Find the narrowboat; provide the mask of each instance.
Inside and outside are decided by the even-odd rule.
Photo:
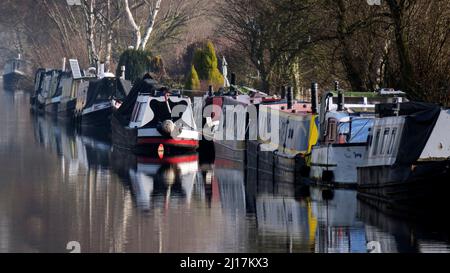
[[[450,177],[450,126],[450,109],[442,109],[439,105],[417,102],[398,102],[387,104],[378,104],[376,108],[377,117],[374,121],[373,127],[369,135],[365,164],[357,168],[357,175],[358,189],[360,196],[379,199],[389,202],[406,204],[417,204],[421,201],[430,200],[447,191]]]
[[[255,99],[248,95],[229,92],[229,93],[207,97],[204,102],[206,115],[210,115],[206,120],[206,128],[203,132],[204,137],[208,140],[213,140],[216,157],[229,160],[245,163],[246,157],[247,143],[250,131],[249,126],[257,122],[257,116],[255,104]],[[258,97],[257,101],[261,101]]]
[[[199,135],[195,122],[190,98],[183,95],[179,91],[175,92],[170,90],[166,87],[159,84],[147,74],[143,79],[137,82],[133,87],[119,108],[113,111],[112,120],[112,141],[115,146],[131,150],[138,154],[152,155],[159,154],[174,154],[183,153],[196,150],[199,146]]]
[[[318,134],[317,96],[313,94],[311,102],[294,101],[292,87],[286,93],[286,99],[264,102],[258,105],[258,136],[257,140],[250,140],[248,146],[248,158],[249,168],[261,170],[257,172],[265,178],[288,183],[299,182],[309,173],[309,159],[312,147],[317,142]]]
[[[56,111],[54,105],[54,104],[59,102],[60,98],[58,92],[58,87],[61,76],[63,72],[57,69],[39,69],[36,74],[35,81],[35,88],[33,93],[31,96],[31,103],[34,103],[35,109],[42,113]]]
[[[72,72],[64,72],[61,76],[59,83],[59,89],[58,93],[60,93],[59,97],[56,103],[56,110],[58,117],[69,118],[73,118],[76,104],[77,92],[79,87],[85,82],[90,80],[87,78],[74,78]]]
[[[236,77],[234,73],[231,76],[231,84],[226,90],[222,89],[215,93],[211,90],[204,96],[203,107],[203,132],[202,146],[207,146],[207,144],[212,142],[214,147],[214,151],[217,158],[239,162],[245,164],[247,159],[247,145],[249,140],[257,138],[258,105],[263,102],[268,98],[267,94],[248,87],[240,87],[236,85]]]
[[[345,104],[343,92],[338,91],[338,101],[336,106],[332,102],[333,94],[329,93],[323,95],[320,110],[320,130],[319,141],[312,149],[311,153],[310,174],[310,178],[320,184],[348,187],[356,187],[357,177],[357,167],[363,165],[366,155],[368,135],[373,123],[374,114],[369,112],[357,112],[354,108],[367,110],[374,108],[375,104],[368,104],[366,100],[361,104]],[[339,89],[336,81],[336,90]]]
[[[126,93],[121,81],[117,80],[113,74],[103,77],[81,82],[78,87],[76,98],[74,113],[75,121],[82,126],[94,128],[103,127],[110,127],[111,123],[111,117],[113,110],[119,108],[124,97],[125,99]]]
[[[343,187],[356,188],[357,178],[357,167],[365,165],[368,138],[375,116],[375,108],[377,104],[395,101],[408,101],[404,97],[405,93],[397,91],[372,94],[365,92],[343,92],[339,87],[339,82],[335,81],[335,91],[323,95],[320,107],[320,134],[318,143],[313,148],[311,154],[311,168],[310,177],[319,184],[330,185],[338,187]],[[337,94],[337,102],[333,101]]]
[[[5,63],[3,73],[3,85],[6,90],[27,89],[30,87],[29,70],[29,64],[22,58],[20,53],[17,58],[10,59]]]

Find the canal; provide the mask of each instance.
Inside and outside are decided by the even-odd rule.
[[[330,190],[274,181],[263,175],[255,176],[261,170],[251,170],[228,161],[208,162],[194,154],[171,162],[162,162],[153,158],[141,158],[113,148],[107,137],[79,133],[64,122],[32,114],[29,109],[29,94],[22,91],[5,91],[0,87],[0,252],[70,252],[66,247],[72,241],[79,243],[81,252],[318,252],[367,252],[368,245],[382,252],[448,252],[450,248],[448,233],[439,224],[440,216],[444,222],[447,214],[434,213],[427,217],[413,221],[394,216],[358,200],[356,190]],[[438,225],[427,224],[437,219]]]

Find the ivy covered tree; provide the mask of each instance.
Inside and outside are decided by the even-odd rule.
[[[187,77],[185,85],[185,89],[190,90],[200,90],[201,86],[199,77],[194,65],[192,65]]]
[[[117,68],[116,74],[119,75],[121,74],[121,67],[125,65],[125,78],[133,83],[137,80],[142,78],[145,73],[151,72],[156,80],[160,81],[165,80],[167,76],[163,60],[161,56],[153,56],[151,52],[142,50],[128,49],[122,53]]]
[[[159,55],[152,58],[150,64],[150,72],[153,72],[157,78],[157,80],[162,81],[167,78],[167,75],[164,62],[161,56]]]
[[[139,79],[142,78],[145,73],[150,72],[150,68],[152,63],[152,55],[149,51],[145,51],[132,49],[125,50],[121,56],[117,68],[116,76],[121,74],[121,67],[125,65],[125,78],[130,81],[134,83]]]

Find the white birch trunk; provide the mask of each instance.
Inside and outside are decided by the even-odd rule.
[[[113,28],[111,22],[110,24],[111,16],[111,0],[107,0],[107,15],[108,19],[107,26],[108,26],[107,31],[107,35],[105,63],[106,72],[110,72],[111,68],[111,60],[112,50],[113,32]]]
[[[138,49],[141,44],[141,34],[139,26],[136,23],[133,15],[130,8],[128,0],[123,0],[124,2],[126,15],[127,15],[128,20],[132,27],[136,37],[136,44],[135,48]]]
[[[162,0],[157,0],[154,7],[152,9],[147,22],[146,31],[144,36],[142,40],[139,48],[142,50],[145,50],[146,46],[151,35],[153,31],[157,15],[158,15],[160,8],[160,7]]]
[[[91,0],[90,2],[89,11],[89,23],[88,28],[89,40],[89,44],[91,48],[92,55],[91,57],[95,63],[98,59],[97,52],[95,44],[95,16],[94,12],[95,0]]]

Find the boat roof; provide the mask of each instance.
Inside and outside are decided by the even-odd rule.
[[[394,103],[383,103],[377,104],[375,110],[376,114],[382,117],[391,116],[395,116],[396,107],[400,106],[399,113],[400,116],[405,115],[412,115],[421,112],[436,110],[441,108],[439,105],[431,103],[419,102],[403,102],[398,104]]]
[[[273,109],[275,109],[285,113],[293,114],[294,115],[311,114],[312,110],[311,103],[307,102],[294,101],[291,109],[288,109],[286,100],[283,100],[283,101],[272,103],[263,104]]]
[[[17,58],[11,58],[7,60],[6,59],[6,63],[19,62],[29,64],[30,64],[32,63],[24,59],[21,59],[20,57],[20,59],[16,57]]]

